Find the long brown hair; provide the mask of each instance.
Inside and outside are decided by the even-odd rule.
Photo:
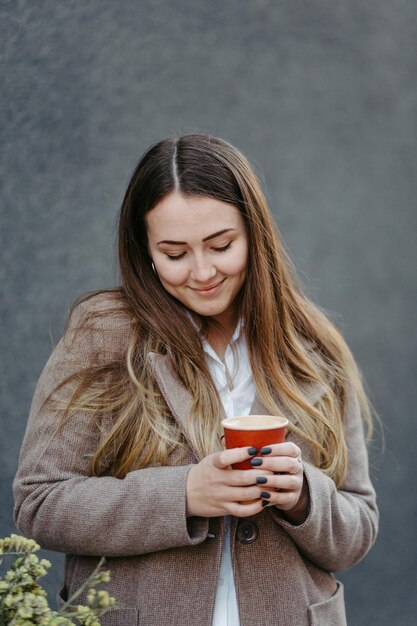
[[[103,298],[113,300],[109,308],[91,306],[77,330],[100,323],[100,319],[120,315],[129,320],[126,347],[119,356],[105,356],[102,362],[87,367],[71,378],[79,381],[63,413],[63,420],[69,419],[74,410],[85,410],[95,421],[110,415],[112,420],[91,460],[91,472],[95,475],[106,473],[121,477],[129,471],[150,465],[166,464],[171,453],[185,454],[186,444],[158,388],[148,358],[150,352],[168,355],[175,373],[194,399],[189,418],[190,437],[200,459],[220,447],[220,401],[206,365],[200,335],[189,319],[189,311],[163,288],[153,270],[148,250],[145,217],[163,198],[174,191],[190,196],[208,196],[237,207],[245,222],[249,248],[247,278],[239,296],[238,305],[249,350],[252,371],[259,396],[265,407],[273,413],[280,411],[279,401],[296,417],[290,428],[311,445],[315,463],[339,485],[345,476],[347,452],[343,428],[343,416],[349,393],[357,393],[364,421],[371,430],[371,411],[356,364],[343,338],[331,322],[304,294],[281,240],[256,176],[245,157],[227,142],[211,136],[194,134],[158,142],[143,156],[132,175],[121,208],[119,226],[119,257],[121,286]],[[323,393],[313,400],[305,394],[306,385],[319,385]]]

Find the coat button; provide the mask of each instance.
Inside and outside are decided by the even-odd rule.
[[[249,544],[253,542],[257,539],[258,535],[258,529],[256,523],[252,521],[244,520],[246,521],[240,521],[237,526],[237,538],[241,543],[245,544]]]

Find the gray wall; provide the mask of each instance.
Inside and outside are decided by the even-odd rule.
[[[1,462],[1,536],[13,530],[11,483],[34,386],[54,342],[59,337],[69,305],[80,292],[115,284],[114,243],[117,213],[128,178],[140,154],[157,139],[182,131],[207,130],[232,141],[244,151],[262,174],[269,202],[310,296],[324,308],[343,331],[365,375],[373,401],[386,426],[386,451],[382,454],[378,434],[371,451],[372,469],[381,511],[381,533],[375,548],[363,562],[343,575],[351,625],[416,624],[416,501],[414,448],[417,436],[415,323],[416,217],[417,4],[412,0],[276,1],[268,0],[116,1],[1,1],[2,93],[5,99],[1,122],[1,235]],[[60,578],[62,558],[52,555],[59,570],[48,578],[51,592]]]

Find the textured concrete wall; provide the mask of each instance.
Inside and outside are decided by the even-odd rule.
[[[263,177],[270,204],[289,249],[310,294],[342,328],[364,372],[375,405],[386,425],[386,452],[381,455],[378,436],[372,451],[372,468],[382,514],[380,539],[368,558],[343,576],[351,625],[416,624],[416,503],[414,450],[416,437],[415,232],[417,217],[416,205],[417,7],[413,0],[344,1],[200,0],[171,2],[164,0],[3,1],[0,6],[2,51],[0,77],[3,106],[1,117],[1,373],[1,535],[13,530],[11,482],[34,386],[51,349],[51,337],[58,339],[69,305],[80,292],[115,284],[114,245],[116,216],[128,178],[140,154],[155,140],[182,131],[207,130],[231,140],[247,154]],[[61,571],[49,577],[50,591],[55,590]]]

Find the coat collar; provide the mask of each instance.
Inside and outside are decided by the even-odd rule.
[[[193,446],[190,437],[189,430],[188,417],[192,406],[193,400],[191,395],[178,378],[174,372],[168,355],[164,355],[151,352],[148,357],[154,371],[157,382],[161,392],[174,418],[177,422],[195,456],[200,460],[199,456]],[[318,383],[303,384],[304,397],[312,404],[316,402],[324,392],[324,387]],[[255,415],[265,415],[271,413],[263,405],[258,395],[256,393],[251,409],[250,414]],[[277,396],[276,401],[282,412],[291,422],[294,422],[293,416],[289,414],[287,410]],[[225,415],[222,407],[220,419],[224,419]]]

